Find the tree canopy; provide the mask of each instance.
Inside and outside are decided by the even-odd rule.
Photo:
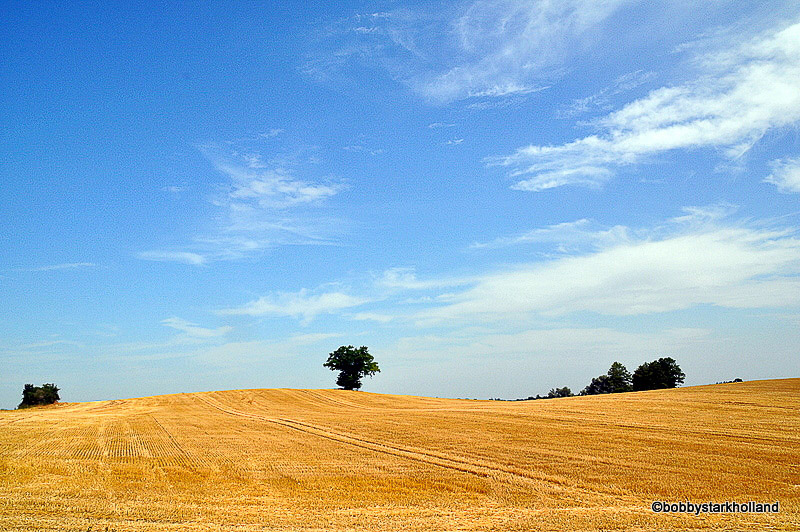
[[[547,398],[552,398],[571,397],[574,395],[571,391],[570,388],[565,386],[561,388],[554,388],[549,391]]]
[[[685,378],[685,375],[675,360],[669,357],[665,357],[651,362],[644,363],[637,368],[632,377],[632,385],[634,391],[657,389],[674,388],[683,383]]]
[[[590,383],[580,393],[580,395],[592,395],[613,393],[607,375],[600,375],[600,376],[593,378]]]
[[[59,388],[54,384],[50,383],[37,387],[32,384],[25,384],[22,393],[23,397],[22,401],[17,408],[25,408],[34,406],[52,404],[59,400]]]
[[[337,370],[340,372],[336,381],[337,385],[346,390],[356,390],[360,389],[362,385],[361,380],[364,376],[371,376],[380,371],[378,364],[374,361],[374,357],[370,355],[366,346],[362,346],[357,349],[351,345],[339,347],[336,351],[330,353],[328,359],[323,365],[332,370]]]
[[[606,374],[592,379],[591,383],[581,391],[581,395],[589,395],[615,393],[627,392],[632,390],[632,377],[624,365],[618,362],[614,362],[611,366]]]

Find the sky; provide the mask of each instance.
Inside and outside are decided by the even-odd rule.
[[[800,376],[800,13],[796,1],[670,0],[471,0],[451,2],[204,2],[140,5],[118,2],[0,2],[0,290],[0,408],[15,408],[24,383],[56,382],[65,402],[238,388],[333,388],[336,375],[321,365],[339,345],[368,346],[382,372],[364,381],[364,391],[446,397],[520,398],[568,385],[575,393],[618,360],[632,371],[642,362],[673,356],[687,375],[685,384]]]

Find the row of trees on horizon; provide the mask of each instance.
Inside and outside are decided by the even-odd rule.
[[[660,389],[674,388],[683,383],[685,379],[685,375],[675,360],[670,357],[664,357],[653,361],[643,363],[631,374],[623,364],[615,361],[611,366],[606,374],[594,378],[578,395],[583,396]],[[549,399],[574,396],[574,394],[567,386],[560,388],[552,388],[546,396],[531,396],[523,400]]]
[[[612,363],[607,373],[594,378],[578,395],[583,396],[660,389],[675,388],[684,382],[686,376],[675,360],[669,356],[643,363],[631,374],[623,364],[616,361]],[[329,354],[328,360],[322,365],[332,370],[339,371],[337,385],[346,390],[359,390],[362,384],[361,379],[366,376],[372,376],[381,371],[365,345],[358,348],[349,345],[343,346]],[[25,408],[42,405],[52,404],[59,401],[59,388],[53,384],[44,384],[38,387],[27,383],[23,390],[23,399],[18,408]],[[575,396],[567,386],[559,388],[552,388],[546,396],[538,395],[516,400],[527,400],[548,399]],[[736,380],[727,382],[741,382],[741,378]]]

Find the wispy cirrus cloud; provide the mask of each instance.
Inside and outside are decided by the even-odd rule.
[[[207,328],[201,327],[196,324],[177,317],[173,317],[162,320],[162,325],[178,330],[190,337],[197,338],[212,338],[226,335],[234,329],[229,326],[223,326],[215,328]]]
[[[210,199],[217,212],[211,231],[195,236],[191,241],[171,249],[145,250],[136,255],[145,260],[202,265],[223,260],[234,260],[253,256],[271,247],[283,245],[316,245],[333,243],[331,237],[338,232],[343,224],[341,220],[326,216],[321,210],[326,201],[348,188],[344,181],[332,178],[315,179],[298,177],[301,168],[310,174],[317,161],[316,157],[302,157],[295,154],[265,158],[255,149],[221,147],[217,145],[201,146],[201,151],[224,179]],[[280,134],[283,130],[271,130],[265,138],[272,138]]]
[[[361,153],[368,154],[374,156],[383,154],[385,151],[381,148],[368,148],[365,146],[358,144],[353,144],[342,147],[343,150],[355,153]]]
[[[665,312],[706,304],[735,308],[754,308],[800,304],[800,277],[780,275],[786,268],[797,272],[800,261],[800,243],[795,240],[777,243],[765,235],[742,230],[721,230],[704,234],[682,236],[656,242],[647,242],[617,247],[587,256],[569,258],[542,265],[534,265],[488,276],[473,288],[456,296],[451,304],[422,314],[423,318],[451,320],[468,316],[495,318],[536,312],[555,315],[571,312],[588,311],[609,315],[632,315]]]
[[[293,175],[291,171],[281,167],[267,169],[256,166],[251,162],[249,166],[238,165],[226,162],[218,162],[217,169],[231,178],[231,186],[221,203],[227,206],[234,205],[239,209],[247,206],[275,210],[284,210],[294,206],[312,204],[333,196],[344,188],[344,184],[335,182],[323,183],[316,183],[299,179]]]
[[[415,81],[413,85],[421,94],[435,101],[450,101],[467,98],[498,97],[530,93],[539,89],[540,79],[550,77],[557,73],[572,49],[580,48],[579,44],[590,30],[598,26],[622,6],[631,2],[627,0],[614,0],[603,2],[576,0],[558,2],[513,0],[497,1],[480,0],[471,3],[451,25],[456,47],[451,66],[444,71],[431,74]]]
[[[800,92],[797,88],[800,77],[800,23],[795,23],[742,43],[730,50],[706,54],[696,59],[702,74],[691,83],[660,88],[597,121],[598,133],[560,145],[532,145],[521,148],[511,155],[488,159],[488,164],[509,167],[513,177],[520,178],[511,188],[527,191],[539,191],[566,185],[597,186],[612,177],[618,168],[643,162],[650,156],[680,149],[718,148],[730,159],[741,156],[768,131],[795,125],[800,121]]]
[[[617,77],[612,84],[589,96],[574,100],[555,114],[559,118],[573,118],[588,112],[598,110],[607,112],[612,109],[612,101],[614,97],[652,81],[656,78],[656,74],[651,71],[636,70]]]
[[[430,298],[430,305],[413,316],[420,324],[459,323],[519,319],[534,315],[553,316],[585,311],[614,316],[625,316],[667,312],[705,305],[733,308],[775,308],[800,305],[800,241],[795,230],[729,221],[731,206],[716,205],[704,208],[687,208],[685,214],[649,230],[620,228],[596,230],[594,238],[585,228],[588,223],[579,221],[572,226],[549,228],[495,243],[499,245],[520,245],[555,238],[569,240],[578,235],[580,241],[591,245],[570,254],[537,262],[513,265],[502,271],[474,276],[464,289],[449,290],[447,297]],[[417,281],[420,286],[436,286],[435,281]],[[622,236],[607,240],[609,234]]]
[[[17,346],[18,349],[26,350],[29,349],[39,349],[53,347],[68,346],[77,347],[79,348],[84,347],[85,344],[69,340],[53,340],[51,341],[44,341],[28,343]]]
[[[40,266],[26,269],[25,271],[40,272],[63,270],[71,270],[96,267],[97,266],[95,263],[87,262],[75,262],[71,263],[64,263]]]
[[[269,130],[258,135],[262,138],[273,138],[278,136],[285,132],[285,130],[281,128],[273,128]]]
[[[387,12],[360,14],[335,22],[324,33],[324,45],[307,53],[301,70],[318,81],[330,80],[359,64],[378,66],[431,102],[447,103],[459,100],[493,100],[526,95],[543,89],[542,81],[561,76],[565,60],[577,50],[583,50],[594,37],[595,31],[620,8],[635,0],[613,0],[602,2],[590,0],[569,0],[558,2],[543,0],[477,0],[435,11],[400,9]]]
[[[616,226],[609,228],[598,228],[597,224],[587,219],[582,219],[572,222],[565,222],[531,230],[518,235],[507,237],[500,237],[487,243],[474,243],[470,247],[474,249],[493,249],[532,243],[555,243],[563,252],[578,246],[590,245],[594,247],[607,247],[631,240],[630,229],[624,226]]]
[[[307,324],[320,314],[329,314],[368,303],[371,299],[352,295],[339,291],[319,291],[313,292],[305,288],[297,292],[278,292],[259,298],[239,307],[224,309],[217,312],[222,315],[235,315],[289,317],[301,319],[303,323]]]
[[[660,227],[645,229],[637,229],[621,225],[604,227],[594,221],[585,218],[570,222],[564,222],[530,230],[514,236],[499,237],[491,241],[483,243],[473,243],[469,248],[476,249],[494,249],[514,246],[538,244],[555,244],[562,253],[577,253],[609,248],[619,245],[629,244],[646,239],[650,240],[667,237],[675,233],[676,226],[682,227],[687,232],[694,229],[703,230],[710,225],[732,216],[739,207],[726,203],[718,203],[713,205],[684,207],[682,215],[673,218]]]
[[[206,263],[208,259],[206,255],[194,252],[157,250],[139,252],[137,255],[138,258],[145,260],[160,262],[175,262],[193,265],[201,265]]]
[[[772,172],[764,181],[775,184],[781,192],[790,193],[800,193],[800,158],[789,158],[771,161]]]
[[[417,277],[415,269],[410,267],[394,267],[386,270],[379,276],[375,280],[374,284],[381,290],[425,290],[466,285],[472,282],[474,278],[462,277],[431,279],[422,280]]]
[[[732,219],[737,207],[725,203],[684,209],[681,214],[652,227],[604,226],[586,219],[547,226],[473,246],[481,250],[513,246],[555,246],[558,253],[543,254],[541,260],[507,265],[499,270],[456,277],[420,278],[413,267],[392,268],[376,275],[356,292],[329,287],[295,292],[274,292],[237,307],[217,311],[223,315],[292,317],[306,325],[322,314],[337,314],[349,319],[410,326],[466,325],[471,327],[490,322],[518,323],[535,317],[558,323],[564,316],[584,312],[607,316],[634,316],[670,312],[706,305],[735,309],[800,307],[800,239],[795,228],[776,226],[774,222],[743,221]]]
[[[388,323],[394,320],[397,317],[387,314],[371,312],[361,312],[353,314],[352,319],[359,321],[373,321],[381,323]]]

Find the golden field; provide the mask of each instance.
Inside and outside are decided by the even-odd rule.
[[[441,399],[330,390],[249,390],[183,394],[101,402],[63,404],[20,411],[0,411],[0,530],[115,531],[401,530],[800,530],[800,378],[542,401],[508,402]],[[779,514],[655,514],[649,506],[654,499],[674,502],[781,501]]]

